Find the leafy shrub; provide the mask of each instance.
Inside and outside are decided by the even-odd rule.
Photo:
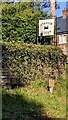
[[[51,77],[51,75],[53,75],[55,79],[56,77],[57,79],[58,75],[61,75],[63,71],[65,64],[66,60],[66,56],[65,56],[60,48],[53,46],[38,45],[32,44],[28,44],[20,42],[12,42],[14,43],[10,42],[11,43],[7,42],[9,43],[4,43],[3,46],[3,63],[2,65],[4,69],[6,69],[8,74],[7,75],[8,80],[10,84],[14,85],[15,84],[17,85],[22,84],[20,85],[27,83],[36,79],[43,79]]]
[[[34,10],[34,6],[33,8],[32,3],[28,2],[20,2],[22,3],[15,4],[11,4],[5,5],[7,4],[2,5],[2,37],[3,41],[13,41],[11,40],[17,41],[30,42],[35,43],[36,41],[36,23],[39,18],[37,17],[40,17],[40,13],[39,12],[35,12]]]

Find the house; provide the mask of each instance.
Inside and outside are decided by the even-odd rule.
[[[57,35],[57,45],[63,50],[64,54],[68,55],[68,7],[67,9],[65,9],[62,11],[62,15],[64,16],[59,17],[58,16],[56,21],[58,22],[56,22],[57,24],[57,31],[56,29]]]

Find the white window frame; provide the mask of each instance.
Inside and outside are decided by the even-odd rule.
[[[59,35],[59,44],[62,44],[67,43],[67,35],[65,34],[61,34],[63,35]]]

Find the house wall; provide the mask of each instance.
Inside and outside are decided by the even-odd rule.
[[[68,56],[68,43],[66,44],[62,44],[58,45],[63,51],[64,54]]]
[[[61,33],[57,34],[57,45],[62,49],[64,54],[68,56],[68,33],[67,31],[65,35],[65,33],[62,33],[60,34]],[[64,9],[63,11],[62,9],[62,13],[63,17],[66,16],[68,16],[68,9]],[[68,22],[67,20],[66,22]],[[66,27],[68,27],[67,25]],[[65,38],[65,36],[66,36],[66,37]]]
[[[62,49],[64,54],[67,55],[68,55],[68,34],[60,34],[58,35],[57,36],[57,46],[58,46]]]

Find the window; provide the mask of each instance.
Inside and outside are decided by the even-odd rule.
[[[66,35],[62,35],[63,43],[67,43],[67,36]]]
[[[62,35],[59,35],[59,44],[62,44]]]
[[[59,35],[59,44],[67,43],[67,35],[63,34],[65,35]]]
[[[67,44],[68,42],[68,33],[67,35]]]

